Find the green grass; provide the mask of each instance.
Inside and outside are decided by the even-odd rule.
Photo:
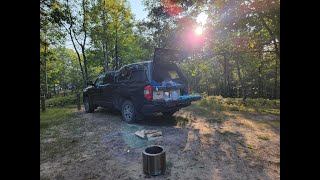
[[[265,113],[277,115],[280,115],[280,109],[263,109],[259,112]]]
[[[250,150],[254,150],[254,146],[250,144],[247,144],[247,148],[252,149]]]
[[[45,129],[51,126],[59,124],[65,120],[75,115],[74,112],[73,106],[68,106],[70,107],[54,108],[47,108],[45,112],[42,112],[40,109],[40,130],[43,129]]]
[[[267,121],[266,126],[274,128],[279,128],[280,126],[280,122],[276,122],[278,121],[274,122],[268,122]]]
[[[265,135],[257,135],[258,139],[265,140],[266,141],[270,140],[270,137]]]
[[[228,111],[249,112],[254,112],[279,115],[280,113],[280,100],[272,100],[259,98],[255,99],[247,98],[244,104],[241,103],[243,99],[239,98],[224,98],[221,96],[208,96],[204,95],[201,100],[194,103],[193,104],[194,106],[203,108],[207,111],[218,111],[216,112],[224,111]]]
[[[46,99],[46,107],[62,107],[70,105],[76,105],[77,103],[77,99],[75,93],[74,95],[70,95],[66,96],[56,97],[48,99]],[[80,101],[82,104],[82,97],[80,94]],[[41,108],[41,103],[40,106]]]

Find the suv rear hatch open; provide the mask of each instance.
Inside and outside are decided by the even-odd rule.
[[[151,75],[152,73],[151,83],[153,96],[153,100],[154,104],[164,104],[167,106],[172,106],[184,104],[187,104],[193,101],[201,99],[201,96],[197,95],[189,95],[191,94],[190,90],[190,86],[187,79],[176,63],[183,61],[187,57],[182,52],[175,50],[170,49],[156,48],[154,53],[154,57],[152,65],[152,70]]]

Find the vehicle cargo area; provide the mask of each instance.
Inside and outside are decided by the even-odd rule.
[[[183,102],[189,102],[193,101],[198,100],[201,98],[199,95],[190,95],[190,88],[187,80],[177,65],[172,63],[173,64],[155,64],[156,68],[154,68],[151,83],[153,95],[153,101],[156,102],[164,102],[168,105],[173,104],[176,102],[182,103]]]

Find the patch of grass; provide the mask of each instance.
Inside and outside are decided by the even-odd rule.
[[[74,94],[75,95],[70,95],[66,96],[56,97],[49,99],[46,100],[46,106],[49,107],[63,107],[69,105],[76,105],[77,101],[76,95]],[[80,99],[82,104],[82,99],[80,94]],[[41,104],[40,105],[41,107]]]
[[[201,116],[212,115],[212,111],[205,107],[201,107],[199,104],[199,103],[194,102],[191,104],[192,105],[185,108],[184,109],[188,111],[192,111],[193,114]]]
[[[242,99],[240,98],[224,98],[221,96],[203,96],[201,100],[194,103],[193,104],[194,106],[205,109],[210,112],[211,111],[232,111],[247,112],[251,112],[266,113],[278,115],[280,114],[280,100],[272,100],[260,98],[255,99],[247,98],[244,104],[242,103]]]
[[[280,126],[280,122],[276,121],[277,122],[269,122],[265,123],[268,127],[279,128]]]
[[[280,115],[280,109],[262,109],[261,112],[270,114],[279,115]]]
[[[270,140],[270,137],[266,135],[257,135],[258,139],[265,140],[266,141]]]
[[[240,109],[240,107],[238,106],[230,105],[229,108],[230,111],[239,111]]]
[[[183,127],[192,119],[181,117],[182,116],[177,116],[176,118],[175,116],[175,121],[178,123],[176,124]]]
[[[247,144],[247,148],[252,149],[250,150],[254,150],[254,146],[250,144]]]
[[[40,143],[40,161],[46,161],[52,159],[58,158],[67,153],[71,155],[74,158],[76,158],[80,155],[73,152],[77,150],[74,147],[79,143],[79,139],[78,139],[74,137],[63,137],[58,134],[57,134],[53,136],[57,137],[56,138],[56,141],[52,142],[42,143]]]
[[[40,130],[43,129],[45,129],[51,126],[56,125],[62,122],[68,118],[70,118],[75,115],[74,113],[74,109],[71,107],[65,107],[63,108],[47,108],[45,112],[42,112],[40,109]]]

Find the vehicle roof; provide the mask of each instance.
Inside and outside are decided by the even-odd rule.
[[[119,71],[125,67],[127,67],[133,65],[139,65],[140,64],[141,65],[149,63],[151,63],[151,60],[147,61],[137,62],[135,63],[127,64],[123,66],[119,69],[118,70],[106,71],[100,74],[99,77],[103,76],[109,73],[113,74],[117,74]]]
[[[100,74],[99,77],[104,76],[107,74],[115,74],[118,72],[115,70],[111,70],[113,71],[106,71]]]
[[[116,71],[119,71],[124,68],[127,67],[128,67],[136,65],[141,65],[151,63],[151,61],[142,61],[144,62],[139,62],[128,64],[123,66],[118,70]]]
[[[141,62],[138,62],[125,65],[122,67],[133,65],[142,64],[151,63],[151,61],[145,61]],[[121,69],[121,68],[120,67],[120,69]]]

